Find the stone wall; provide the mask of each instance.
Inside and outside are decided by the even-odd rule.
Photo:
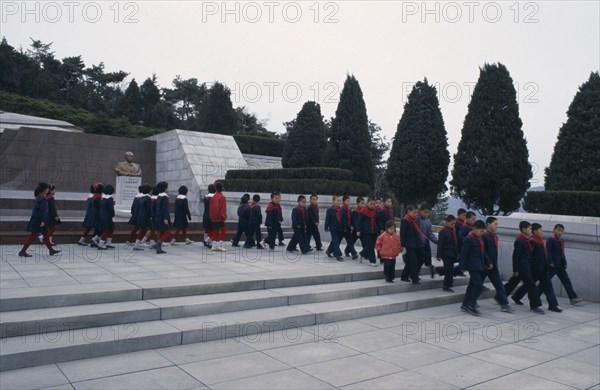
[[[142,178],[144,182],[154,183],[156,176],[156,164],[155,160],[156,150],[155,142],[130,138],[32,128],[23,127],[18,130],[5,129],[0,137],[0,189],[5,190],[20,190],[31,191],[39,181],[51,182],[57,186],[58,191],[88,193],[91,181],[98,180],[104,183],[115,184],[114,166],[120,161],[124,161],[124,153],[131,150],[135,156],[135,162],[140,164],[143,172]]]

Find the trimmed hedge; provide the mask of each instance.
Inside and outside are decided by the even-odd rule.
[[[564,215],[600,217],[600,192],[582,191],[528,191],[523,206],[527,212],[535,213]]]
[[[345,169],[321,167],[316,167],[312,168],[295,168],[273,169],[239,170],[227,170],[226,179],[242,179],[247,180],[251,179],[262,180],[267,180],[282,179],[287,180],[291,179],[302,180],[314,180],[345,181],[350,182],[354,179],[351,171]]]
[[[285,141],[280,139],[274,138],[256,136],[242,135],[234,135],[233,137],[242,153],[249,154],[253,154],[266,156],[281,157],[283,156],[283,152]]]
[[[364,183],[353,182],[349,181],[337,181],[317,179],[276,179],[272,180],[258,179],[226,179],[224,183],[226,191],[247,192],[264,192],[269,193],[273,191],[278,191],[282,193],[305,194],[318,193],[316,194],[340,195],[347,194],[345,195],[367,196],[371,191],[370,186]]]

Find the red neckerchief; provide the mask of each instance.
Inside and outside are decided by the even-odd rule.
[[[374,218],[375,212],[374,208],[373,210],[368,208],[369,207],[364,207],[360,209],[359,208],[358,212],[366,217],[367,217],[370,219],[370,223],[371,231],[374,231],[375,220]]]
[[[527,237],[522,234],[518,234],[517,237],[517,239],[519,239],[523,241],[527,245],[530,252],[534,251],[532,245],[530,241]]]
[[[456,234],[456,230],[453,228],[451,228],[444,226],[443,229],[451,234],[452,234],[453,240],[456,246],[458,243],[458,239]]]
[[[415,230],[426,240],[430,239],[421,231],[416,221],[416,218],[411,217],[410,214],[407,213],[404,218],[405,219],[410,223],[411,223]]]
[[[484,244],[481,238],[476,236],[473,232],[471,232],[467,235],[477,240],[479,244],[480,249],[483,254],[484,250]]]
[[[388,218],[388,220],[392,220],[394,219],[393,214],[392,208],[387,208],[387,207],[383,209],[387,212],[386,213]]]
[[[465,225],[465,222],[457,218],[456,220],[456,224],[460,225],[461,227]]]
[[[344,206],[341,207],[345,210],[347,217],[347,222],[349,226],[351,223],[351,213],[350,208],[344,205]]]
[[[564,257],[564,241],[561,239],[557,237],[554,234],[550,237],[553,239],[559,242],[561,247],[561,253]]]
[[[258,206],[258,202],[252,201],[252,203],[250,205],[251,208],[256,208],[254,207]]]
[[[341,209],[338,207],[334,206],[330,207],[334,210],[336,217],[339,223],[341,220],[341,214],[340,216]]]
[[[531,238],[531,240],[535,242],[539,245],[543,247],[546,259],[548,258],[548,254],[547,249],[543,240],[534,235],[532,235]]]
[[[278,209],[277,205],[273,202],[269,202],[266,209],[266,212],[270,212],[276,209]]]
[[[487,230],[486,229],[485,234],[493,238],[494,243],[496,250],[498,250],[499,242],[498,244],[498,239],[496,235],[496,234],[491,233],[491,232]]]
[[[306,212],[305,208],[299,205],[295,207],[300,210],[300,211],[303,222],[304,220],[305,222],[306,218],[305,212]]]
[[[94,193],[92,197],[92,201],[93,200],[97,199],[101,197],[101,194],[95,193]]]

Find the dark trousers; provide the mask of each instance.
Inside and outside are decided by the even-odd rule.
[[[264,241],[269,245],[270,249],[274,249],[275,247],[276,239],[279,229],[276,227],[272,228],[268,228],[267,231],[267,237]]]
[[[310,242],[312,237],[314,237],[315,243],[317,249],[321,249],[323,245],[322,244],[320,234],[318,227],[318,226],[315,225],[307,227],[307,241],[310,247]]]
[[[558,307],[558,302],[551,283],[548,273],[544,272],[542,273],[535,273],[532,275],[535,282],[537,282],[537,294],[541,306],[541,300],[540,298],[542,293],[546,295],[548,302],[549,307]],[[524,297],[527,292],[526,286],[522,285],[517,290],[513,295],[513,298],[520,300]]]
[[[473,308],[482,291],[483,285],[483,280],[485,276],[485,271],[469,271],[470,279],[463,300],[462,305],[468,307]]]
[[[404,255],[404,259],[405,265],[401,275],[401,279],[406,280],[411,279],[413,283],[420,281],[419,275],[420,265],[424,263],[425,253],[423,248],[410,248],[406,247],[406,254]]]
[[[357,255],[357,251],[354,247],[354,240],[352,236],[352,232],[348,230],[348,231],[343,232],[340,237],[340,244],[342,239],[346,239],[346,246],[344,250],[344,253],[347,257],[350,253],[353,257]]]
[[[356,233],[353,229],[349,234],[349,237],[352,243],[352,248],[354,249],[354,253],[351,254],[358,254],[354,245],[358,240],[358,236],[357,238]],[[347,256],[351,253],[348,246],[347,245],[344,251],[344,254]],[[348,239],[347,240],[347,242],[350,242]]]
[[[339,247],[340,245],[340,241],[342,234],[342,232],[336,231],[330,231],[331,239],[331,241],[326,251],[327,254],[332,254],[336,257],[342,257],[342,253]]]
[[[459,271],[458,266],[456,268],[454,265],[456,261],[456,258],[442,258],[443,266],[443,270],[438,271],[439,274],[444,276],[444,280],[443,287],[446,288],[453,288],[453,277],[458,275]]]
[[[298,244],[302,253],[307,253],[310,248],[306,240],[306,233],[304,229],[300,228],[293,228],[294,234],[288,245],[286,250],[290,251],[296,249],[296,245]]]
[[[497,264],[494,264],[494,267],[490,270],[486,270],[484,280],[486,275],[494,287],[496,292],[495,298],[497,302],[498,302],[502,305],[508,304],[507,294],[505,292],[503,283],[498,270]]]
[[[541,304],[539,292],[536,286],[530,270],[519,270],[519,277],[511,277],[508,282],[504,286],[505,292],[507,296],[511,294],[521,280],[528,294],[529,299],[531,308],[539,307],[543,304]]]
[[[423,250],[424,254],[422,258],[420,261],[419,269],[424,265],[428,266],[429,268],[432,264],[432,261],[431,248],[429,240],[425,240],[425,245],[424,243]]]
[[[238,245],[240,240],[241,240],[242,234],[245,234],[247,241],[250,235],[249,226],[247,225],[242,225],[238,223],[237,230],[233,238],[232,239],[232,244],[234,245]]]
[[[251,247],[261,242],[262,236],[260,225],[256,224],[249,224],[245,233],[246,235],[246,240],[244,244],[245,247]]]
[[[376,263],[375,250],[375,236],[372,234],[368,234],[362,233],[360,237],[363,247],[363,251],[360,252],[364,258],[368,259],[370,263]]]
[[[395,277],[395,271],[396,259],[381,259],[383,260],[384,268],[384,276],[386,281],[393,281]]]
[[[578,297],[573,288],[571,281],[567,272],[565,268],[561,267],[557,268],[550,268],[549,276],[550,280],[556,275],[559,279],[568,295],[569,299],[574,299]]]
[[[282,243],[284,240],[284,235],[283,230],[281,226],[281,224],[278,228],[277,234],[279,243]]]

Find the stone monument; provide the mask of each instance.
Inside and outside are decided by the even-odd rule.
[[[124,217],[129,215],[132,203],[138,192],[138,188],[141,184],[142,180],[141,176],[142,172],[140,165],[133,162],[134,156],[133,152],[127,151],[124,156],[126,161],[119,162],[115,168],[116,177],[115,200],[115,213],[119,216],[123,216]]]

